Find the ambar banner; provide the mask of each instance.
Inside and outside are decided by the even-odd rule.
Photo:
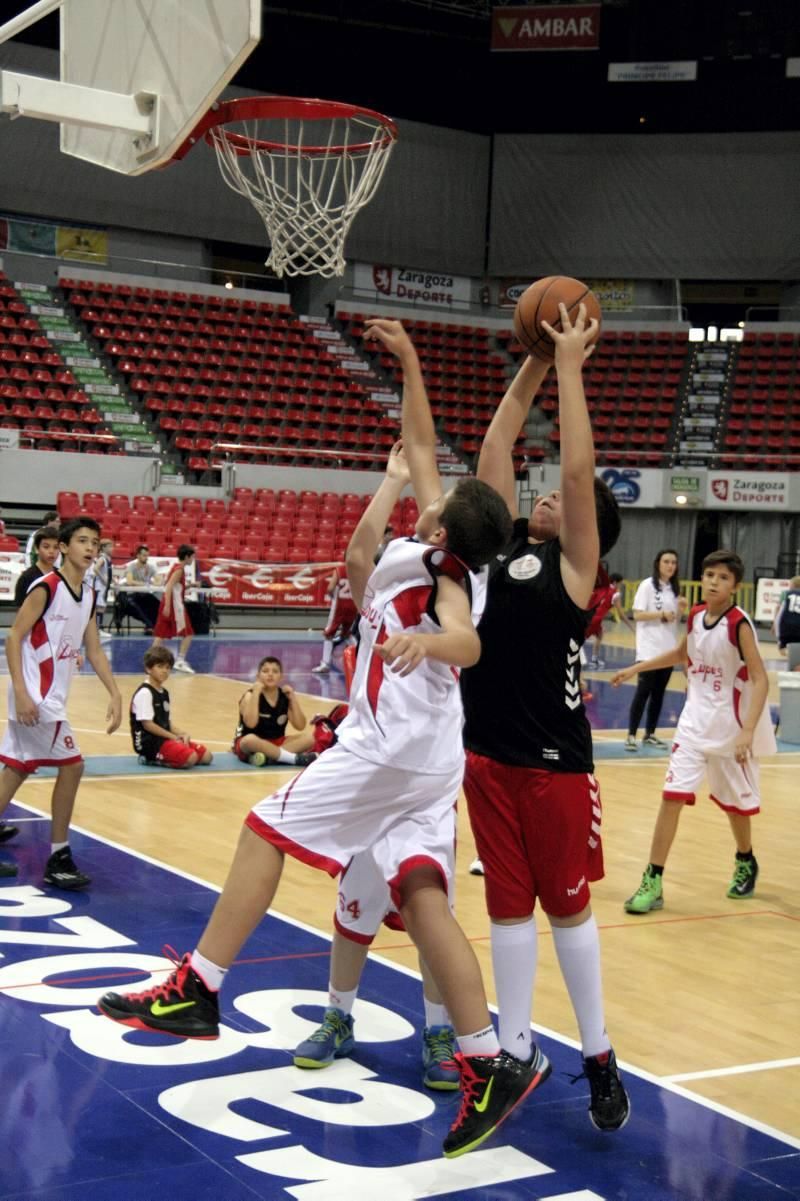
[[[588,279],[584,281],[590,287],[597,297],[603,311],[628,311],[634,306],[635,285],[632,279]],[[523,280],[506,279],[500,281],[498,293],[498,305],[503,308],[514,308],[521,295],[533,280]]]
[[[200,561],[198,570],[204,579],[204,587],[209,587],[213,602],[219,606],[227,605],[273,607],[293,607],[310,609],[327,608],[326,593],[327,583],[331,573],[331,564],[267,565],[228,560],[211,559]]]
[[[104,264],[108,261],[108,236],[105,231],[85,228],[58,226],[56,234],[56,253],[59,258],[75,261]]]
[[[495,8],[492,12],[491,50],[498,51],[594,50],[599,46],[600,4],[575,4],[571,5],[547,5]]]

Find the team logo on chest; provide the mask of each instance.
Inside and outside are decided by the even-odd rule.
[[[541,560],[535,555],[531,554],[527,554],[515,560],[508,566],[508,573],[513,579],[520,580],[527,580],[535,578],[540,572],[542,565]]]

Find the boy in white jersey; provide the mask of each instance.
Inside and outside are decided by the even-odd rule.
[[[733,602],[733,595],[744,574],[744,564],[736,553],[720,549],[707,556],[702,563],[702,603],[691,609],[683,642],[673,650],[617,673],[611,681],[616,686],[640,672],[687,664],[687,698],[676,730],[651,847],[650,860],[638,890],[624,903],[626,912],[640,914],[663,908],[662,876],[683,807],[695,803],[696,789],[706,775],[712,799],[728,816],[736,846],[734,873],[726,895],[734,900],[753,895],[759,868],[752,851],[751,817],[760,811],[758,756],[777,750],[767,705],[768,679],[749,617]]]
[[[86,656],[111,697],[106,715],[108,734],[117,729],[121,720],[121,698],[102,647],[94,617],[95,592],[83,579],[98,553],[100,528],[92,518],[74,517],[59,528],[58,538],[62,561],[60,568],[42,576],[31,587],[5,642],[10,679],[8,691],[8,725],[0,747],[0,761],[5,765],[0,776],[0,815],[6,808],[25,779],[40,766],[53,765],[59,768],[52,796],[52,845],[44,876],[45,884],[71,890],[89,885],[91,879],[75,867],[68,843],[69,826],[84,762],[66,717],[66,704],[75,663],[85,642]],[[16,865],[5,863],[0,864],[0,876],[16,875]]]
[[[391,456],[386,477],[353,533],[345,561],[353,595],[362,612],[360,646],[349,714],[338,730],[340,740],[286,786],[254,807],[247,819],[226,885],[194,954],[186,955],[165,983],[140,994],[107,994],[98,1002],[102,1012],[120,1023],[180,1036],[212,1038],[219,1036],[218,990],[227,970],[275,897],[285,852],[338,876],[354,854],[370,848],[410,934],[433,972],[457,1033],[463,1092],[461,1109],[444,1143],[444,1155],[457,1156],[478,1146],[550,1072],[541,1055],[524,1064],[501,1050],[489,1016],[477,959],[449,909],[448,872],[454,832],[453,808],[462,778],[461,703],[456,669],[475,663],[481,646],[471,617],[486,575],[480,569],[503,549],[511,535],[509,509],[494,489],[474,479],[462,480],[444,497],[435,458],[436,436],[416,351],[398,321],[372,320],[367,333],[396,354],[403,368],[402,430],[404,450],[420,510],[415,539],[395,539],[373,570],[374,552],[408,477],[398,447]]]

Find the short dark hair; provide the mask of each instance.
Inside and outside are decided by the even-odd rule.
[[[181,544],[177,549],[177,557],[180,562],[188,558],[195,553],[196,548],[188,544]]]
[[[42,524],[43,526],[53,524],[57,520],[59,515],[57,511],[49,511],[44,514]]]
[[[624,579],[623,575],[619,573],[611,573],[608,578],[610,583],[618,583],[623,581]]]
[[[599,548],[600,557],[604,558],[617,543],[621,530],[621,522],[619,506],[608,484],[598,476],[594,476],[594,487],[596,514],[600,547]]]
[[[676,560],[676,571],[669,581],[669,585],[674,595],[678,597],[680,590],[679,567],[679,556],[677,551],[673,548],[664,548],[659,550],[654,559],[651,579],[657,593],[661,591],[660,569],[659,567],[661,558],[667,554],[675,555]]]
[[[153,667],[159,665],[167,665],[172,670],[175,662],[175,658],[172,651],[168,647],[162,646],[149,648],[145,653],[143,661],[145,669],[148,671]]]
[[[33,542],[34,549],[38,550],[40,545],[43,540],[54,540],[59,541],[59,528],[53,525],[48,525],[38,530],[34,535]]]
[[[101,533],[101,528],[98,522],[94,518],[87,516],[76,516],[63,523],[58,529],[57,537],[60,544],[68,545],[72,538],[79,529],[89,529],[96,533],[99,537]]]
[[[735,552],[725,549],[721,549],[708,554],[703,560],[701,566],[701,575],[708,568],[714,566],[726,566],[734,576],[737,586],[745,575],[745,566],[741,557]]]
[[[260,660],[257,669],[258,673],[266,663],[273,663],[277,665],[281,672],[283,671],[283,666],[281,660],[275,656],[267,655]]]
[[[461,480],[447,497],[440,521],[447,534],[447,548],[472,570],[477,570],[491,560],[510,543],[513,531],[513,523],[506,503],[497,491],[489,485],[473,477]]]
[[[149,554],[149,547],[145,544],[141,544],[136,547],[135,554],[138,558],[139,553],[144,550]]]

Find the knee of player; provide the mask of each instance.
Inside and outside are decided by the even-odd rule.
[[[213,760],[213,755],[211,751],[206,748],[200,762],[204,765],[210,764]]]
[[[196,765],[198,761],[198,757],[196,752],[192,752],[188,757],[184,763],[184,767],[188,769]]]

